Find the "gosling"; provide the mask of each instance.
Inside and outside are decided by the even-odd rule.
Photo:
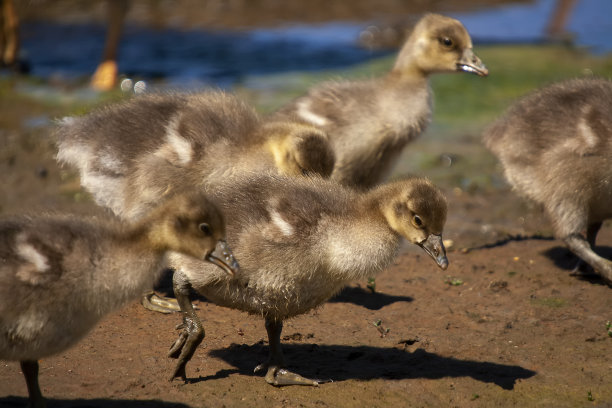
[[[152,286],[164,264],[167,251],[177,251],[187,257],[203,258],[224,268],[227,273],[234,273],[237,268],[212,254],[216,244],[224,239],[225,229],[223,218],[218,209],[201,193],[175,196],[130,227],[118,222],[78,219],[68,216],[15,216],[0,220],[0,360],[19,360],[28,388],[30,406],[37,408],[46,406],[38,384],[38,359],[58,353],[72,346],[88,333],[104,315],[142,294],[144,289]]]
[[[373,276],[388,266],[396,255],[402,237],[411,243],[421,246],[435,261],[440,268],[447,269],[448,263],[441,236],[447,213],[446,200],[437,188],[425,179],[415,178],[383,185],[365,193],[318,178],[301,178],[263,175],[245,177],[231,185],[221,185],[210,192],[226,216],[228,240],[240,262],[240,274],[231,278],[194,259],[176,254],[171,256],[170,264],[175,270],[173,280],[174,292],[183,313],[184,327],[168,355],[179,360],[171,377],[186,379],[185,367],[204,337],[204,331],[188,297],[192,289],[219,305],[244,311],[264,318],[270,346],[268,361],[258,366],[255,371],[266,370],[265,380],[272,385],[317,385],[317,380],[308,379],[286,370],[280,340],[283,321],[319,306],[352,281]]]
[[[484,133],[484,144],[497,156],[503,167],[506,179],[518,193],[542,205],[553,225],[555,236],[564,241],[570,250],[608,282],[612,284],[612,262],[596,254],[592,249],[603,221],[612,217],[612,128],[612,82],[601,79],[575,79],[552,85],[528,95],[514,105]],[[578,266],[575,271],[580,273]]]
[[[127,220],[136,220],[152,208],[159,199],[179,189],[209,188],[216,183],[229,183],[244,171],[261,172],[270,171],[294,176],[311,175],[330,176],[334,163],[334,156],[326,135],[311,125],[298,123],[290,118],[274,121],[262,121],[252,108],[237,98],[226,93],[213,91],[196,94],[176,94],[144,95],[91,113],[83,117],[66,119],[60,123],[55,133],[58,146],[57,161],[76,167],[80,173],[81,183],[93,196],[97,204],[109,208],[118,216]],[[174,299],[164,299],[149,291],[142,299],[143,305],[150,310],[166,313],[180,310]]]
[[[436,14],[426,14],[416,25],[403,46],[391,71],[384,77],[370,80],[330,82],[314,87],[304,96],[298,98],[272,115],[279,119],[287,115],[294,115],[304,122],[315,126],[328,134],[336,157],[332,178],[341,184],[366,189],[378,184],[386,178],[397,161],[403,148],[424,131],[431,119],[433,95],[429,85],[429,76],[435,73],[469,72],[480,76],[488,76],[488,70],[473,52],[471,38],[460,21]]]

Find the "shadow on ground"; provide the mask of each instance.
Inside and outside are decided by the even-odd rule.
[[[412,302],[414,298],[407,296],[402,296],[390,295],[378,292],[372,292],[369,290],[364,289],[360,287],[346,287],[337,295],[328,302],[334,302],[351,303],[372,310],[378,310],[388,305],[398,302]]]
[[[570,250],[563,246],[556,246],[542,253],[555,263],[555,266],[565,270],[573,270],[578,260],[577,256],[573,254]],[[604,246],[599,246],[594,248],[594,251],[600,256],[607,259],[612,259],[612,247]]]
[[[579,258],[575,255],[567,248],[563,246],[556,246],[544,252],[542,254],[554,262],[555,266],[566,271],[573,271],[578,263]],[[583,263],[580,269],[584,275],[575,275],[576,279],[584,280],[585,281],[596,284],[607,284],[599,275],[595,274],[591,267]],[[604,246],[594,247],[595,252],[600,256],[606,259],[612,259],[612,247]]]
[[[489,249],[498,247],[503,246],[511,242],[517,242],[529,240],[555,241],[555,237],[549,236],[536,234],[534,235],[511,235],[496,241],[473,247],[467,249],[468,252],[474,250]]]
[[[446,377],[469,377],[485,383],[493,383],[506,390],[512,390],[517,380],[531,377],[537,373],[519,366],[457,359],[443,356],[420,349],[410,352],[395,348],[382,348],[367,346],[352,346],[304,344],[285,344],[284,351],[289,365],[289,369],[307,377],[325,380],[330,379],[334,381],[388,379],[438,379]],[[254,366],[267,358],[268,347],[261,342],[250,345],[233,344],[228,348],[212,350],[211,355],[222,359],[236,367],[238,372],[245,375],[252,375]],[[236,372],[231,370],[223,370],[225,373],[217,373],[214,378],[225,377]],[[191,381],[197,382],[211,379],[211,377],[200,377]]]
[[[53,399],[47,399],[47,408],[190,408],[186,404],[166,402],[157,400],[123,400],[101,399],[77,399],[73,400]],[[23,397],[4,397],[0,399],[0,407],[7,408],[23,408],[28,406],[28,399]]]

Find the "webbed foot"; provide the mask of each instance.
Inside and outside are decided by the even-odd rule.
[[[142,305],[147,309],[153,311],[166,314],[177,312],[181,310],[176,299],[172,298],[164,297],[158,295],[153,292],[144,295],[141,300]]]
[[[268,365],[266,362],[257,366],[254,370],[255,374],[267,369],[265,377],[265,381],[269,384],[276,386],[299,385],[314,386],[318,386],[322,381],[314,379],[309,379],[285,369],[275,365]]]
[[[168,381],[172,381],[176,378],[180,378],[185,382],[187,382],[186,371],[186,366],[198,347],[204,339],[205,335],[204,331],[199,322],[194,322],[188,318],[185,318],[184,322],[176,327],[176,329],[182,329],[177,339],[170,348],[168,353],[168,357],[178,359],[177,364]]]

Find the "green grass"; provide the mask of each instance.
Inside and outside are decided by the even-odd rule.
[[[14,77],[9,76],[0,78],[0,123],[0,129],[13,129],[22,128],[24,120],[38,116],[47,118],[51,120],[65,116],[77,116],[87,113],[97,106],[126,98],[125,94],[118,89],[108,92],[96,92],[88,88],[86,84],[71,87],[52,85],[45,82],[38,78],[22,76]]]
[[[462,73],[452,74],[434,75],[431,82],[435,97],[435,108],[434,121],[445,127],[480,127],[497,116],[517,98],[536,88],[564,79],[592,75],[604,77],[612,77],[612,56],[595,57],[582,50],[563,46],[496,46],[476,47],[475,51],[489,68],[490,74],[486,79]],[[390,69],[395,59],[394,55],[346,68],[316,72],[294,72],[271,76],[251,77],[243,85],[237,87],[237,91],[253,101],[261,111],[268,112],[273,110],[305,92],[310,87],[322,81],[339,78],[354,79],[376,77],[383,75]]]
[[[602,58],[591,56],[583,51],[561,46],[497,46],[476,49],[477,53],[486,64],[490,71],[489,77],[483,78],[463,74],[453,75],[437,75],[432,78],[432,85],[435,94],[436,106],[434,119],[439,122],[463,125],[472,124],[482,125],[493,119],[515,100],[530,91],[554,82],[569,78],[591,76],[612,77],[612,57]]]
[[[559,308],[563,307],[567,305],[567,301],[565,299],[553,297],[548,297],[550,298],[538,298],[532,299],[532,303],[537,305],[549,307],[554,308]]]

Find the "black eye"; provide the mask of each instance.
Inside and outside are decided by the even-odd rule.
[[[212,231],[210,226],[206,223],[202,223],[198,225],[200,230],[201,231],[207,236],[208,236],[212,235]]]
[[[442,44],[446,47],[451,47],[453,44],[453,40],[448,37],[443,37],[439,40],[441,44]]]
[[[415,226],[420,227],[423,225],[423,221],[422,220],[418,215],[414,215],[413,220]]]

